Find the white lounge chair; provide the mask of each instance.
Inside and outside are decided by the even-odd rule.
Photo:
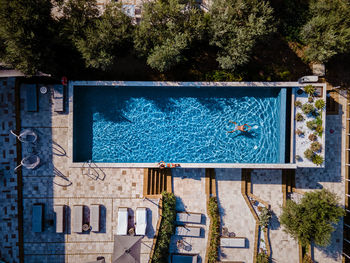
[[[199,227],[182,226],[178,226],[177,228],[176,226],[175,234],[179,236],[185,236],[196,237],[200,237],[201,228]]]
[[[44,205],[42,204],[34,204],[32,207],[32,231],[38,233],[43,231],[43,227],[44,223],[43,219],[44,213]]]
[[[37,134],[32,130],[30,129],[26,129],[21,132],[20,133],[19,135],[15,134],[13,130],[10,130],[10,133],[16,137],[17,137],[18,140],[25,143],[32,143],[36,142],[37,138]]]
[[[135,231],[136,235],[146,235],[147,221],[147,209],[145,208],[137,208],[136,210],[136,214],[135,227],[136,225]]]
[[[64,222],[65,210],[65,206],[63,205],[55,205],[54,208],[55,216],[56,214],[55,221],[56,229],[56,233],[62,233],[64,232],[65,220]]]
[[[223,247],[241,248],[245,248],[245,238],[238,237],[230,238],[222,238],[224,237],[220,238],[220,246]]]
[[[78,233],[84,232],[83,231],[83,227],[82,229],[83,223],[83,205],[75,205],[73,208],[73,224],[72,229],[73,227],[73,232]]]
[[[201,216],[203,216],[199,213],[195,213],[181,212],[176,214],[176,220],[177,222],[186,223],[195,223],[200,224],[201,222]]]
[[[126,208],[119,208],[118,211],[118,215],[117,228],[116,235],[127,235],[128,227],[128,209]]]
[[[26,157],[22,159],[21,164],[16,167],[15,167],[14,171],[15,171],[20,167],[22,166],[28,169],[35,169],[40,163],[40,159],[39,157],[35,155],[31,155],[31,156]]]
[[[90,206],[90,223],[91,231],[98,232],[100,231],[99,223],[100,215],[100,205],[96,204],[94,204]]]

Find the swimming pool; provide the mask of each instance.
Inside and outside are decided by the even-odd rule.
[[[285,138],[286,88],[274,87],[246,87],[164,86],[160,87],[126,86],[74,86],[73,97],[73,162],[83,162],[91,160],[97,163],[153,163],[161,161],[177,163],[284,163],[285,149]],[[234,121],[240,124],[248,124],[253,128],[248,132],[242,132],[226,133],[234,128],[233,124],[228,121]]]

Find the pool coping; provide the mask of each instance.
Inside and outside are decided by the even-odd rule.
[[[73,162],[73,86],[129,86],[158,87],[164,86],[171,87],[201,86],[210,87],[224,87],[226,86],[235,88],[244,87],[275,87],[286,88],[290,87],[294,88],[303,85],[298,82],[183,82],[161,81],[69,81],[68,86],[69,113],[68,116],[69,121],[68,130],[68,145],[69,167],[76,168],[86,167],[87,163],[85,162]],[[294,163],[180,163],[180,168],[233,168],[262,169],[296,169],[297,165]],[[155,163],[96,163],[97,167],[120,168],[157,168],[159,164]]]

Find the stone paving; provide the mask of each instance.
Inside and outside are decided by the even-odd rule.
[[[344,185],[345,167],[345,145],[346,101],[345,92],[338,95],[339,111],[339,115],[327,115],[326,120],[326,127],[325,131],[326,135],[325,158],[325,169],[297,169],[296,174],[296,188],[306,191],[325,188],[331,190],[339,196],[341,204],[344,204],[345,189]],[[343,229],[343,224],[342,221],[336,226],[336,230],[332,236],[332,244],[327,248],[314,248],[314,257],[317,262],[322,263],[341,262],[342,241]],[[332,128],[335,133],[329,133]]]
[[[245,248],[220,248],[219,255],[219,260],[223,261],[253,262],[255,229],[255,220],[241,193],[241,169],[215,169],[216,174],[218,202],[221,219],[221,227],[227,227],[229,232],[234,232],[237,237],[244,237],[247,239]]]
[[[39,94],[39,112],[26,112],[24,108],[25,102],[25,86],[21,86],[21,114],[22,128],[32,128],[38,135],[38,142],[32,147],[23,146],[23,157],[33,154],[40,156],[41,164],[37,169],[31,170],[23,169],[23,183],[24,229],[29,231],[24,231],[24,246],[25,262],[85,262],[95,260],[97,256],[104,256],[107,262],[111,262],[113,247],[114,234],[117,226],[117,212],[119,207],[128,207],[131,226],[133,222],[133,216],[137,207],[147,207],[148,224],[146,235],[142,240],[140,262],[148,262],[150,250],[152,246],[155,229],[159,216],[158,211],[159,199],[143,199],[143,169],[131,169],[99,168],[97,164],[92,164],[92,168],[73,168],[69,166],[68,145],[68,113],[57,113],[53,111],[51,90],[46,94]],[[73,205],[84,205],[84,211],[88,211],[90,205],[99,204],[101,208],[101,231],[97,233],[89,231],[85,233],[72,233],[71,228],[71,210]],[[44,210],[45,226],[43,233],[33,233],[31,229],[31,208],[34,203],[42,203],[46,206]],[[67,231],[63,234],[56,233],[53,222],[54,216],[53,205],[65,205],[67,209]],[[89,213],[85,213],[87,218]]]
[[[0,259],[4,259],[8,262],[19,262],[18,231],[18,221],[17,198],[17,176],[14,170],[17,164],[16,143],[16,137],[10,134],[10,130],[16,130],[15,95],[15,78],[0,78],[0,114],[1,118],[0,135],[0,188],[0,241]]]
[[[270,223],[269,232],[270,246],[271,244],[272,259],[276,262],[286,263],[293,262],[298,262],[299,251],[297,242],[289,235],[285,233],[280,225],[279,220],[282,210],[281,208],[283,204],[282,181],[282,170],[254,170],[251,175],[252,193],[264,201],[271,205],[272,217]]]
[[[174,193],[177,197],[176,207],[177,211],[184,211],[202,214],[202,220],[201,224],[196,224],[192,226],[201,227],[201,237],[184,237],[172,236],[170,251],[172,253],[183,253],[198,254],[199,258],[198,262],[204,262],[205,255],[208,236],[209,222],[209,218],[207,215],[206,207],[205,180],[205,169],[172,169],[173,181],[173,187]],[[175,243],[181,239],[184,241],[185,247],[178,249]],[[187,224],[185,225],[189,226],[192,224]]]

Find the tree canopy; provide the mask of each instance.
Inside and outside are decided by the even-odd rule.
[[[89,26],[84,30],[83,37],[77,40],[76,43],[77,48],[82,55],[87,65],[85,66],[105,70],[109,68],[115,62],[117,55],[130,46],[132,37],[133,29],[130,18],[124,14],[119,4],[111,3],[106,8],[106,9],[102,16],[95,20],[93,24]]]
[[[271,33],[275,31],[273,15],[273,10],[268,2],[257,0],[214,0],[210,11],[211,13],[211,21],[210,25],[212,38],[210,43],[219,49],[217,57],[219,64],[222,69],[233,70],[238,66],[242,65],[248,62],[253,48],[258,40],[262,40]]]
[[[52,6],[50,1],[42,0],[0,0],[0,46],[3,50],[0,53],[0,61],[4,62],[27,74],[32,75],[38,71],[43,69],[43,65],[51,55],[50,42],[52,38],[52,27],[53,21],[51,17],[51,10]]]
[[[339,206],[338,201],[338,197],[333,193],[325,189],[316,191],[305,193],[299,204],[291,200],[287,200],[286,206],[284,207],[280,218],[281,224],[285,227],[285,231],[290,234],[293,238],[297,239],[305,246],[313,242],[317,245],[322,246],[327,246],[330,242],[331,235],[334,230],[334,225],[339,221],[340,217],[345,215],[344,209]]]
[[[182,62],[186,59],[184,53],[192,47],[195,42],[203,39],[204,34],[207,24],[202,11],[196,7],[195,3],[190,1],[170,0],[157,0],[144,3],[143,16],[141,22],[136,31],[135,40],[135,48],[137,52],[147,58],[147,64],[153,68],[163,72]]]
[[[323,63],[328,61],[332,57],[337,54],[345,53],[350,51],[350,3],[346,0],[336,0],[332,1],[324,0],[311,0],[309,8],[310,16],[311,19],[304,25],[300,33],[302,39],[306,45],[306,50],[305,54],[307,59],[311,61],[321,62]]]

